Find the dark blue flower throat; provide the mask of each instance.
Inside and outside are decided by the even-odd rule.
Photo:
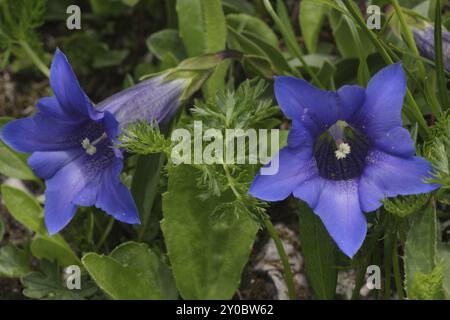
[[[353,128],[343,121],[339,121],[323,133],[316,141],[314,145],[314,155],[320,176],[326,179],[335,180],[347,180],[355,178],[361,175],[365,165],[365,160],[370,147],[369,141],[365,135]]]

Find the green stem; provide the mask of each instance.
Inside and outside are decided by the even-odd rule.
[[[400,300],[404,299],[403,284],[402,278],[401,276],[399,262],[398,245],[396,237],[395,237],[393,245],[392,261],[394,276],[397,293]]]
[[[325,88],[321,82],[306,62],[295,38],[291,35],[282,22],[274,10],[272,6],[268,0],[263,1],[265,7],[277,26],[281,33],[285,41],[287,47],[291,54],[297,58],[302,64],[308,74],[313,80],[318,87]]]
[[[359,26],[367,35],[373,44],[377,49],[387,64],[391,64],[394,62],[388,53],[383,45],[372,30],[368,29],[367,25],[359,12],[355,8],[349,0],[342,0],[347,9],[351,14],[356,22]],[[407,89],[406,96],[406,103],[411,109],[410,115],[413,119],[409,120],[415,120],[419,125],[421,130],[420,132],[424,139],[428,139],[430,136],[430,130],[421,111],[419,107],[415,101],[409,89]]]
[[[22,47],[27,54],[38,69],[48,78],[50,77],[50,71],[49,69],[36,54],[33,50],[28,44],[27,42],[20,40],[22,41],[19,41],[20,46]]]
[[[400,23],[404,37],[405,37],[405,41],[410,49],[412,50],[414,54],[419,55],[419,52],[415,43],[415,41],[412,33],[408,25],[407,24],[401,8],[397,0],[391,0],[391,3],[395,11]],[[417,62],[419,69],[420,75],[422,78],[422,80],[425,80],[425,69],[423,64],[421,60],[417,61]]]
[[[108,224],[105,229],[99,241],[96,246],[96,251],[98,251],[102,246],[106,240],[110,233],[114,224],[115,220],[113,217],[110,217]]]
[[[443,57],[442,40],[441,12],[440,0],[437,0],[436,3],[435,20],[434,33],[435,57],[436,69],[436,73],[438,84],[438,90],[440,97],[441,102],[445,110],[450,109],[450,100],[447,89],[447,81],[445,77]]]
[[[277,249],[281,261],[283,265],[284,271],[284,277],[287,285],[289,298],[292,300],[296,299],[295,287],[293,277],[292,271],[289,262],[288,257],[283,246],[283,245],[275,228],[268,217],[265,217],[263,220],[266,228],[269,234],[273,240]]]
[[[392,257],[392,236],[387,234],[386,236],[385,234],[384,247],[384,258],[385,276],[384,297],[386,299],[390,299],[391,297],[391,292],[390,288],[391,284],[391,279]]]
[[[270,236],[274,242],[284,269],[284,277],[287,285],[289,298],[292,300],[296,300],[295,288],[292,271],[289,262],[288,258],[278,234],[276,230],[268,217],[264,216],[262,220]],[[234,180],[229,170],[227,165],[223,165],[224,170],[230,187],[233,193],[237,199],[243,198],[235,186]]]

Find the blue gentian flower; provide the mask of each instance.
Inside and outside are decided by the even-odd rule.
[[[431,60],[435,60],[434,32],[434,25],[429,25],[424,29],[413,29],[413,33],[415,41],[421,55]],[[444,68],[450,72],[450,32],[443,29],[442,32],[442,45]]]
[[[156,121],[160,124],[167,124],[178,109],[184,89],[189,85],[189,78],[180,78],[169,81],[164,80],[165,74],[148,79],[129,88],[119,92],[99,103],[96,108],[101,111],[107,111],[113,113],[119,123],[120,129],[124,128],[131,123],[136,121],[145,119],[151,122]]]
[[[393,64],[379,71],[371,80],[366,89],[356,85],[344,86],[336,92],[321,90],[300,79],[292,77],[280,76],[275,79],[275,92],[276,98],[284,114],[292,120],[292,127],[288,139],[288,145],[279,151],[279,171],[274,175],[256,175],[249,192],[257,198],[269,201],[279,201],[285,199],[292,193],[295,197],[305,201],[322,220],[326,228],[339,247],[347,256],[352,257],[361,246],[366,236],[367,224],[363,212],[371,212],[380,207],[385,197],[426,193],[434,190],[437,186],[424,183],[424,179],[430,177],[431,166],[429,162],[415,155],[414,144],[408,131],[402,127],[401,111],[406,91],[406,78],[401,64]]]
[[[50,84],[56,96],[41,98],[37,104],[38,111],[32,117],[16,120],[9,123],[2,130],[1,137],[9,146],[20,152],[31,153],[28,163],[38,177],[46,180],[45,203],[45,221],[49,234],[57,233],[69,223],[76,211],[77,205],[84,206],[94,205],[120,221],[131,224],[139,223],[139,216],[133,199],[128,189],[121,183],[119,178],[123,164],[122,152],[116,148],[115,140],[121,128],[138,119],[150,119],[165,122],[178,107],[183,83],[179,81],[170,81],[167,87],[163,87],[161,78],[149,80],[121,92],[107,99],[96,109],[83,91],[65,55],[57,48],[50,69]]]

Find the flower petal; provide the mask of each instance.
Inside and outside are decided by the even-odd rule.
[[[285,147],[279,151],[279,152],[274,158],[279,157],[278,173],[271,175],[262,175],[260,171],[253,181],[249,191],[250,194],[257,198],[269,201],[279,201],[288,197],[291,192],[295,189],[297,185],[306,179],[315,172],[310,168],[315,165],[314,161],[311,158],[310,151],[296,152],[292,149]],[[272,162],[277,160],[272,159],[272,161],[264,167],[268,167],[272,165]]]
[[[304,80],[293,77],[283,76],[275,77],[275,96],[284,114],[288,117],[302,122],[308,130],[311,130],[314,135],[318,135],[332,125],[338,120],[338,102],[336,93],[319,89],[311,85]]]
[[[365,217],[360,208],[358,193],[358,184],[356,180],[338,181],[327,180],[316,177],[303,184],[294,191],[294,195],[299,198],[306,201],[314,211],[321,219],[329,233],[335,241],[338,246],[351,259],[361,246],[365,238],[367,230],[367,225]]]
[[[359,186],[359,195],[362,211],[369,212],[375,210],[382,205],[381,200],[387,197],[394,197],[398,195],[410,195],[431,192],[439,186],[424,183],[424,179],[431,177],[431,164],[424,159],[419,157],[404,158],[391,155],[382,151],[374,150],[369,152],[366,161],[366,166],[360,179]]]
[[[1,139],[16,151],[30,153],[36,151],[56,151],[73,148],[76,145],[73,138],[79,133],[79,124],[70,124],[62,122],[54,118],[48,117],[44,113],[38,112],[32,117],[20,119],[7,123],[3,128],[1,132]]]
[[[77,195],[86,185],[92,178],[82,169],[85,169],[84,163],[89,156],[84,155],[70,162],[56,173],[54,176],[46,181],[45,202],[45,222],[50,235],[57,233],[69,223],[76,211],[76,206],[73,201]]]
[[[347,85],[340,88],[337,92],[339,99],[339,120],[350,121],[356,113],[357,114],[362,107],[364,103],[365,97],[365,90],[363,87],[356,85]]]
[[[98,192],[95,206],[100,208],[110,215],[120,221],[131,224],[139,224],[140,220],[137,208],[129,190],[120,181],[119,175],[122,169],[122,158],[116,158],[111,165],[103,172],[101,186]]]
[[[125,127],[129,124],[137,120],[143,120],[163,122],[171,117],[176,111],[180,104],[180,98],[186,84],[186,80],[180,79],[169,81],[163,81],[162,77],[156,77],[142,82],[136,85],[121,91],[115,94],[98,104],[97,108],[102,111],[108,111],[114,114],[119,123],[121,128]]]
[[[88,117],[93,120],[97,120],[103,117],[102,113],[94,109],[91,102],[82,89],[65,55],[58,48],[55,52],[50,69],[50,83],[56,97],[61,107],[65,113],[74,117]]]
[[[372,141],[373,145],[378,149],[390,154],[402,157],[411,157],[415,155],[415,150],[414,143],[408,130],[404,128],[400,127],[396,127],[386,132],[385,136],[377,138]]]
[[[292,120],[292,125],[288,135],[288,146],[291,148],[297,148],[301,147],[303,149],[310,148],[311,152],[314,145],[315,137],[311,133],[304,125],[301,121],[295,120]]]
[[[359,113],[354,117],[352,121],[355,126],[365,132],[368,137],[372,139],[382,138],[388,132],[394,128],[402,126],[401,112],[406,91],[406,77],[401,64],[397,63],[384,68],[375,75],[370,81],[366,90],[366,96],[364,104]]]
[[[80,148],[62,151],[35,152],[29,157],[28,162],[33,171],[39,178],[46,179],[50,179],[54,174],[68,163],[74,159],[82,154],[85,151]]]

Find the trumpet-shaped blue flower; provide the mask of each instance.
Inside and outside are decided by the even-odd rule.
[[[257,174],[250,189],[250,194],[263,200],[274,201],[283,200],[292,193],[295,197],[304,200],[322,220],[326,228],[339,247],[347,256],[352,257],[361,246],[366,236],[367,224],[363,212],[374,211],[382,205],[381,200],[387,197],[425,193],[434,190],[437,186],[424,183],[424,179],[430,177],[431,165],[425,160],[416,156],[413,142],[408,131],[402,127],[401,111],[406,91],[406,79],[401,64],[394,64],[383,69],[372,78],[366,89],[356,85],[344,86],[336,92],[321,90],[300,79],[282,76],[275,78],[275,92],[276,98],[284,114],[292,120],[292,127],[288,139],[288,146],[279,151],[279,172],[273,176]]]
[[[2,130],[1,137],[9,146],[20,152],[31,153],[28,163],[38,177],[46,179],[45,204],[45,222],[50,235],[59,231],[70,222],[76,211],[77,205],[86,206],[94,205],[120,221],[131,224],[139,223],[140,219],[133,199],[128,189],[120,181],[119,177],[123,164],[122,152],[114,146],[114,141],[119,131],[119,124],[111,111],[95,109],[92,103],[83,91],[65,55],[57,48],[51,65],[50,76],[50,83],[55,96],[40,99],[37,104],[38,111],[32,117],[21,119],[8,123]]]

